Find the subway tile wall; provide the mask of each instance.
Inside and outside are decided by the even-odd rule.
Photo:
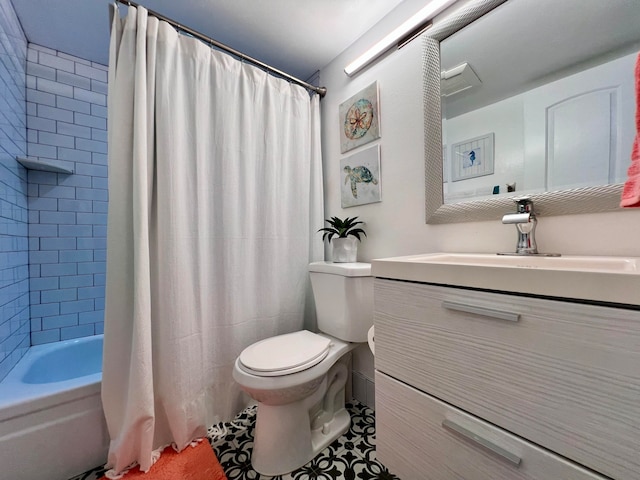
[[[27,171],[15,161],[16,156],[24,156],[26,151],[25,74],[27,50],[27,42],[10,0],[0,0],[0,259],[0,380],[2,380],[29,348],[29,300]]]
[[[35,345],[103,333],[104,293],[106,262],[106,229],[108,200],[107,181],[107,67],[35,44],[29,44],[27,53],[26,94],[28,155],[72,170],[72,175],[30,170],[28,176],[30,290],[31,310],[31,344]]]

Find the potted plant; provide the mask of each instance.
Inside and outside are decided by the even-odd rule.
[[[319,229],[318,232],[324,232],[323,237],[323,241],[328,239],[332,246],[332,261],[336,263],[343,263],[356,262],[357,256],[357,245],[356,240],[361,241],[360,233],[366,236],[365,230],[356,226],[364,222],[356,220],[359,217],[347,218],[343,220],[337,217],[333,217],[325,220],[331,226]]]

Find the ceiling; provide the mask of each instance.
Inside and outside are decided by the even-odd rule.
[[[325,66],[399,4],[404,0],[154,0],[137,0],[138,3],[272,66],[303,80],[309,79],[315,72]],[[109,23],[108,0],[12,0],[28,41],[102,64],[108,64]],[[121,5],[122,12],[127,8]]]

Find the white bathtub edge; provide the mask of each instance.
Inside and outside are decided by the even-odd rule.
[[[78,387],[68,389],[44,396],[40,395],[33,397],[24,397],[23,399],[4,402],[0,401],[0,422],[5,421],[20,416],[25,415],[72,401],[78,399],[101,393],[101,374],[96,374],[87,377],[95,377],[90,379],[86,379],[88,383]]]

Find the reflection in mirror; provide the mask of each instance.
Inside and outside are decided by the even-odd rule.
[[[603,2],[599,0],[511,0],[441,42],[442,97],[444,160],[444,198],[446,203],[515,192],[526,194],[555,190],[616,183],[624,180],[634,136],[634,90],[633,73],[635,58],[640,45],[640,7],[632,2],[617,0]]]
[[[428,33],[425,42],[425,147],[427,222],[434,223],[494,219],[513,209],[512,197],[532,193],[540,215],[616,210],[619,201],[620,183],[625,180],[634,133],[633,67],[640,44],[640,8],[630,0],[562,0],[475,0]],[[442,90],[442,105],[434,94],[434,87]]]

